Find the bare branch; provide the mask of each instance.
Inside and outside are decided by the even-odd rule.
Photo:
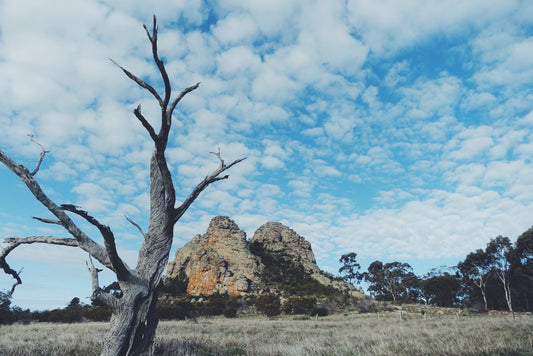
[[[163,62],[158,55],[157,41],[158,29],[157,24],[156,17],[154,14],[153,19],[152,35],[149,31],[146,25],[143,25],[144,28],[152,45],[152,52],[153,58],[159,70],[163,80],[165,89],[165,97],[163,101],[160,101],[160,105],[163,113],[165,112],[170,99],[171,94],[171,90],[170,81]]]
[[[199,82],[194,85],[185,89],[176,97],[167,110],[167,115],[170,119],[172,115],[174,110],[177,105],[185,95],[195,90],[199,87],[200,83],[201,82]]]
[[[4,256],[0,256],[0,267],[5,273],[10,275],[15,279],[15,283],[12,286],[8,294],[10,296],[12,295],[15,289],[18,285],[22,284],[22,281],[20,277],[20,272],[18,272],[12,269],[6,261]]]
[[[27,134],[28,138],[29,136],[31,141],[32,142],[38,145],[41,149],[40,157],[39,158],[35,168],[30,174],[33,176],[37,173],[40,168],[40,166],[45,157],[46,153],[50,152],[46,150],[43,145],[42,145],[33,138],[35,136],[32,134]]]
[[[110,59],[110,61],[121,69],[126,75],[129,78],[143,88],[147,90],[156,98],[160,105],[164,104],[161,98],[157,92],[152,86],[136,76],[121,66],[112,59]]]
[[[140,226],[135,222],[127,216],[125,216],[126,220],[138,229],[141,234],[142,234],[145,239],[146,237],[146,235]]]
[[[220,176],[220,174],[237,164],[246,159],[247,158],[243,158],[233,161],[230,165],[225,165],[224,161],[221,157],[219,149],[218,153],[210,152],[217,156],[221,163],[219,167],[213,172],[207,176],[196,186],[192,192],[178,208],[174,212],[174,220],[177,221],[190,206],[203,190],[204,190],[211,184],[215,182],[229,178],[230,175]]]
[[[32,217],[32,218],[41,222],[49,224],[53,224],[62,225],[61,221],[52,219],[36,217]]]
[[[64,210],[69,211],[78,215],[82,217],[91,224],[98,228],[103,237],[105,246],[111,263],[117,276],[121,280],[126,280],[129,276],[129,269],[123,261],[119,256],[116,248],[115,239],[114,235],[109,226],[100,223],[97,219],[90,215],[86,211],[82,210],[75,206],[71,204],[64,204],[60,206]]]
[[[141,105],[139,104],[137,108],[134,111],[134,113],[137,118],[145,128],[148,132],[151,138],[157,143],[158,139],[157,134],[156,134],[154,129],[151,125],[142,114],[141,111]]]
[[[8,245],[0,250],[0,268],[7,274],[11,275],[15,280],[15,281],[8,295],[12,295],[16,287],[22,283],[20,276],[20,272],[17,272],[10,267],[6,260],[6,258],[10,252],[20,245],[27,244],[42,243],[76,247],[80,245],[77,240],[72,238],[57,238],[49,236],[32,236],[24,238],[7,238],[3,240]]]
[[[99,286],[99,282],[98,273],[102,271],[102,269],[97,269],[94,265],[91,257],[89,254],[90,267],[86,260],[86,264],[91,276],[92,291],[91,300],[99,302],[115,310],[118,306],[118,299],[112,295],[103,291]]]
[[[0,149],[0,161],[20,178],[38,201],[50,211],[53,215],[57,217],[61,224],[79,243],[79,247],[93,256],[101,263],[112,270],[115,270],[110,262],[109,257],[105,249],[86,235],[58,205],[54,202],[45,194],[33,175],[29,172],[27,168],[15,162]]]

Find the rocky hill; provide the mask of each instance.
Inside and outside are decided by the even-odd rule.
[[[353,286],[337,279],[332,275],[321,270],[317,265],[310,243],[291,229],[279,223],[269,222],[258,228],[250,242],[246,238],[246,233],[238,228],[236,223],[227,217],[218,217],[212,219],[205,234],[196,236],[182,248],[176,251],[175,258],[169,265],[164,280],[165,290],[177,294],[187,294],[193,296],[219,294],[242,295],[269,292],[278,292],[289,295],[332,294],[341,291],[354,291]]]

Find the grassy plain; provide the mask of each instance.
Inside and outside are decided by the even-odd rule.
[[[232,319],[220,318],[202,318],[195,321],[162,321],[158,327],[157,342],[157,354],[162,355],[363,355],[533,355],[533,317],[529,315],[517,315],[516,320],[509,315],[489,316],[485,315],[463,316],[457,318],[454,314],[432,315],[404,312],[402,321],[398,312],[375,314],[341,314],[317,319],[304,317],[280,317],[273,320],[258,316]],[[39,324],[0,326],[0,355],[98,355],[100,337],[104,334],[107,323],[55,324],[41,323]]]

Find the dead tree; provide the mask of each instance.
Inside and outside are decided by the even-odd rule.
[[[60,225],[67,231],[70,237],[60,238],[49,236],[36,236],[5,238],[5,247],[0,250],[0,268],[15,279],[11,292],[22,282],[19,273],[10,267],[6,260],[9,253],[18,246],[26,244],[41,243],[77,247],[87,252],[90,256],[87,264],[92,281],[92,292],[91,299],[112,309],[113,313],[108,330],[103,342],[101,355],[149,355],[153,353],[154,338],[158,320],[156,311],[157,297],[157,287],[168,262],[173,236],[173,227],[203,190],[213,183],[229,177],[222,174],[245,158],[239,159],[226,165],[219,152],[215,153],[220,163],[217,169],[203,179],[183,202],[177,204],[174,184],[165,156],[172,121],[173,111],[185,95],[198,88],[199,83],[185,89],[173,98],[170,81],[163,62],[159,57],[157,44],[158,28],[154,15],[152,31],[144,27],[152,48],[152,55],[164,85],[164,94],[160,95],[155,88],[124,68],[119,67],[128,77],[141,87],[147,90],[157,101],[161,110],[160,127],[158,133],[142,113],[140,105],[134,110],[134,115],[146,130],[153,141],[154,148],[150,163],[150,212],[148,228],[144,233],[139,225],[131,221],[142,233],[144,240],[138,254],[137,266],[133,268],[127,265],[117,252],[116,241],[111,229],[79,207],[69,204],[57,204],[49,198],[39,185],[35,177],[47,152],[43,149],[33,172],[14,161],[0,149],[0,161],[20,178],[39,202],[53,214],[54,218],[35,218],[41,222]],[[93,266],[93,258],[115,273],[124,295],[120,299],[103,291],[98,285],[98,269]],[[103,238],[103,245],[97,242],[81,230],[71,218],[70,214],[77,215],[98,229]]]

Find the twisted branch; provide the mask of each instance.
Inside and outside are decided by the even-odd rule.
[[[220,163],[219,167],[209,175],[204,178],[193,190],[190,194],[181,205],[181,206],[174,210],[174,221],[178,221],[184,213],[190,206],[203,190],[204,190],[211,184],[218,181],[228,179],[229,175],[220,176],[220,174],[231,168],[233,166],[237,164],[246,159],[246,158],[237,159],[228,165],[227,166],[222,158],[221,159],[220,148],[217,153],[211,152],[213,154],[219,159]]]
[[[105,266],[114,271],[114,266],[109,262],[109,257],[105,249],[100,245],[86,235],[58,205],[54,202],[45,194],[33,175],[28,170],[26,167],[13,161],[7,154],[0,150],[0,162],[2,163],[20,178],[37,200],[53,214],[59,220],[61,225],[78,241],[79,247],[90,254]]]
[[[116,248],[115,239],[114,235],[109,226],[102,224],[95,218],[86,212],[71,204],[61,204],[61,209],[77,214],[93,225],[98,228],[104,240],[104,244],[111,263],[119,280],[126,280],[129,276],[129,270],[128,268],[120,257]]]
[[[41,152],[37,163],[35,169],[29,174],[32,176],[33,176],[37,173],[40,168],[40,166],[42,163],[45,157],[45,156],[49,151],[46,150],[43,145],[42,145],[33,138],[35,136],[32,134],[27,134],[28,138],[29,136],[31,141],[32,142],[36,144],[41,148]]]
[[[99,282],[98,273],[102,271],[102,269],[97,269],[94,265],[91,257],[89,254],[90,267],[86,260],[86,265],[88,269],[91,276],[92,293],[90,299],[93,301],[99,302],[113,309],[117,309],[119,304],[119,300],[114,296],[109,293],[107,293],[99,287]]]
[[[10,275],[16,280],[11,289],[8,295],[12,295],[16,287],[22,283],[20,275],[20,271],[18,272],[12,269],[7,262],[6,258],[10,252],[20,245],[38,243],[42,243],[75,247],[79,247],[79,242],[73,238],[58,238],[50,236],[37,236],[31,236],[23,238],[18,238],[16,237],[3,239],[6,244],[8,245],[0,250],[0,268],[4,270],[5,273]]]

